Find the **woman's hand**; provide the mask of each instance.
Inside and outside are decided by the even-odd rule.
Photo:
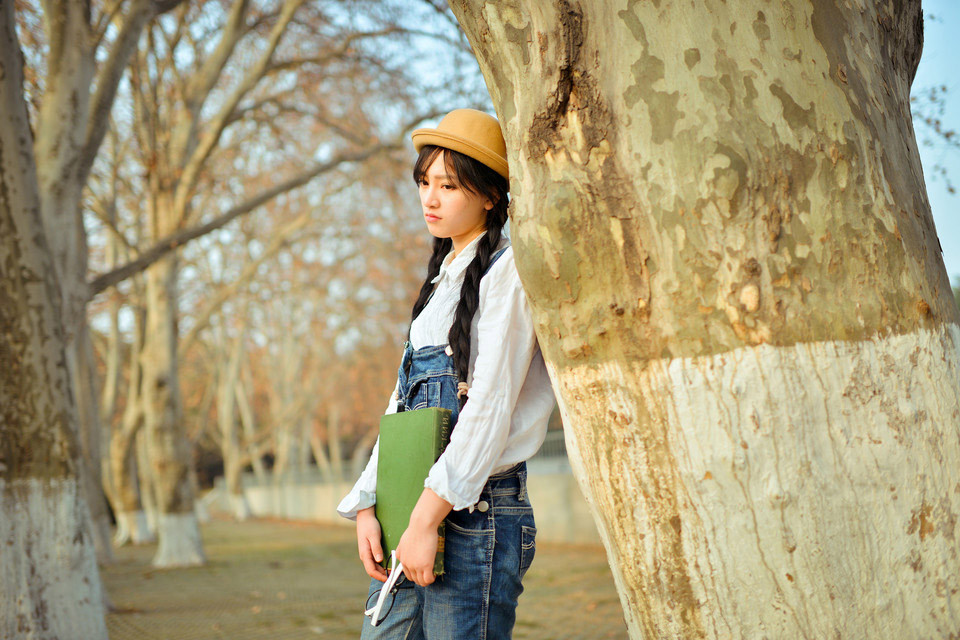
[[[418,586],[427,586],[435,581],[433,570],[438,544],[438,527],[452,508],[452,504],[442,499],[429,488],[425,488],[420,497],[411,515],[409,525],[401,537],[396,552],[398,562],[402,562],[404,574]]]
[[[420,586],[426,586],[434,582],[434,566],[438,543],[438,531],[436,526],[431,528],[415,527],[410,525],[402,535],[396,551],[398,562],[403,563],[403,571],[407,578]]]
[[[357,512],[357,534],[359,554],[361,560],[368,575],[381,582],[386,582],[387,574],[384,568],[378,564],[383,559],[383,552],[381,546],[381,528],[374,513],[375,507],[370,507]]]

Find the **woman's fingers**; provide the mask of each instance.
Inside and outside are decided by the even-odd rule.
[[[412,528],[408,528],[401,537],[397,550],[397,561],[403,563],[403,570],[406,577],[419,586],[426,586],[434,582],[433,568],[437,549],[437,534],[435,530],[422,532]]]
[[[373,508],[369,508],[358,513],[357,526],[358,549],[360,558],[368,575],[373,578],[382,582],[386,581],[387,575],[382,565],[377,564],[384,558],[380,542],[381,532],[380,526],[373,513]]]
[[[387,574],[385,570],[374,558],[374,553],[369,543],[365,545],[363,540],[360,544],[360,557],[366,571],[369,576],[381,582],[385,582],[387,578]],[[379,542],[376,546],[379,547]]]

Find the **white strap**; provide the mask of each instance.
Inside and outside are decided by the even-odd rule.
[[[380,612],[388,594],[392,591],[402,572],[403,564],[397,562],[395,549],[391,553],[391,568],[389,577],[381,589],[375,606],[363,612],[367,616],[371,616],[371,625],[375,627],[380,623]]]

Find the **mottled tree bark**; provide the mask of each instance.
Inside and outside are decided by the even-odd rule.
[[[106,637],[101,586],[90,529],[90,516],[79,479],[80,454],[77,433],[77,413],[66,356],[67,341],[62,320],[62,290],[43,223],[33,143],[23,92],[22,57],[16,37],[13,3],[0,3],[0,231],[0,638]]]
[[[910,115],[909,90],[921,51],[922,23],[919,1],[837,3],[806,0],[556,2],[450,0],[480,61],[508,142],[517,264],[537,322],[537,333],[558,397],[575,472],[598,521],[632,638],[778,638],[952,637],[960,633],[960,556],[957,525],[960,508],[960,329],[926,196]]]

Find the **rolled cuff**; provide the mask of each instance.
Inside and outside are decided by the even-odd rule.
[[[465,487],[459,491],[455,491],[451,486],[450,478],[445,465],[439,463],[434,465],[424,484],[425,488],[429,488],[440,497],[453,505],[452,509],[456,511],[467,508],[477,503],[485,481],[476,486]]]
[[[358,511],[368,508],[376,504],[376,493],[358,489],[355,489],[341,500],[337,507],[337,511],[340,516],[350,520],[356,520]]]

